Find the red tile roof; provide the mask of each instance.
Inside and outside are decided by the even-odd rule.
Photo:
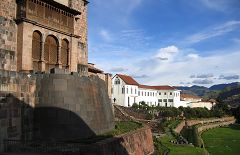
[[[151,89],[158,90],[177,90],[175,88],[167,85],[163,86],[153,86],[143,85],[139,85],[139,88]]]
[[[117,76],[119,76],[126,84],[131,85],[137,85],[138,86],[139,85],[138,82],[135,81],[132,77],[125,75],[117,74]]]
[[[189,94],[181,94],[181,99],[187,98],[196,99],[202,99],[198,96],[197,96]]]
[[[153,86],[155,89],[160,90],[176,90],[176,88],[171,86],[165,85],[163,86]]]
[[[139,88],[151,89],[158,90],[176,90],[176,89],[175,87],[167,86],[169,85],[159,86],[154,86],[142,85],[140,84],[136,81],[130,76],[125,75],[117,74],[126,84],[130,85],[134,85],[139,86]]]

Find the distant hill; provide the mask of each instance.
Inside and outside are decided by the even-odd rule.
[[[182,90],[182,93],[189,94],[191,94],[196,95],[201,97],[205,95],[206,93],[210,91],[207,87],[202,86],[198,86],[194,85],[195,86],[187,87],[183,87],[179,86],[181,87],[176,87],[177,89]]]
[[[240,83],[238,82],[233,82],[235,83],[224,84],[220,84],[211,86],[209,89],[210,90],[222,90],[226,88],[227,87],[234,87],[240,85]]]
[[[240,105],[240,85],[235,85],[237,86],[227,87],[218,94],[217,100],[220,102],[225,103],[232,106],[239,105]]]
[[[180,86],[176,86],[176,88],[182,91],[182,93],[186,94],[190,94],[195,95],[206,98],[217,98],[219,93],[223,90],[227,88],[228,87],[232,88],[233,87],[239,86],[240,84],[239,82],[233,82],[235,83],[224,84],[220,84],[214,85],[209,88],[203,86],[199,86],[195,85],[190,87]]]

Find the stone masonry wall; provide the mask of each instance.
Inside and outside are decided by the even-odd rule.
[[[4,0],[0,2],[0,69],[10,70],[15,71],[17,67],[16,66],[16,62],[17,56],[16,58],[17,40],[17,26],[14,20],[16,15],[16,4],[15,0]]]
[[[76,139],[85,138],[106,132],[114,128],[114,121],[112,107],[107,92],[106,86],[104,81],[95,76],[91,77],[80,77],[76,75],[52,74],[46,74],[37,78],[37,95],[36,108],[39,113],[36,114],[36,125],[39,129],[39,133],[35,137],[50,139],[48,138],[57,139]]]
[[[83,0],[70,0],[70,7],[74,9],[79,10],[81,13],[81,15],[79,15],[76,17],[75,24],[74,28],[75,30],[74,34],[76,34],[80,36],[80,38],[78,41],[78,62],[79,64],[83,64],[87,65],[88,61],[88,28],[87,30],[88,24],[87,18],[88,10],[86,2]]]
[[[218,126],[222,124],[228,124],[228,123],[232,124],[232,122],[235,122],[235,118],[233,117],[224,117],[222,118],[217,118],[198,120],[186,120],[185,122],[185,120],[180,123],[174,130],[176,133],[180,133],[184,126],[191,126],[199,124],[203,124],[204,125],[200,127],[199,126],[199,130],[204,130],[205,128],[208,129],[206,128],[211,128],[211,126]],[[207,124],[206,127],[204,124]],[[215,123],[213,124],[210,123]]]
[[[183,121],[173,130],[177,133],[180,133],[183,128],[186,124],[186,123],[187,122]]]
[[[115,138],[108,139],[104,141],[102,141],[96,144],[97,148],[92,154],[95,155],[149,155],[153,153],[154,151],[154,147],[153,142],[151,129],[147,127],[145,127],[138,130],[125,134]],[[87,152],[86,155],[88,154]]]
[[[192,126],[198,124],[203,124],[217,122],[221,122],[230,121],[236,119],[233,117],[225,117],[221,118],[213,118],[201,120],[187,120],[186,123],[187,126]]]
[[[33,114],[32,113],[32,107],[34,106],[35,96],[35,78],[30,78],[25,74],[18,73],[14,72],[0,70],[0,153],[3,148],[3,139],[31,139],[32,135],[32,130],[33,126],[32,119]]]
[[[204,125],[197,128],[198,132],[200,132],[210,129],[218,127],[225,126],[232,124],[234,124],[236,122],[235,118],[234,120],[230,120],[225,122],[221,122],[217,123]]]
[[[54,140],[69,140],[89,137],[111,130],[114,126],[113,112],[104,82],[96,77],[80,77],[77,75],[43,74],[27,74],[8,71],[0,70],[0,152],[3,150],[3,139],[15,139],[30,140],[35,139]]]

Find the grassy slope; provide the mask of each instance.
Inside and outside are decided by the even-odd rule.
[[[116,122],[115,127],[115,129],[103,135],[114,136],[120,135],[131,131],[132,131],[136,130],[144,126],[140,123],[132,121],[123,121],[121,122]]]
[[[162,155],[164,152],[165,150],[167,153],[168,148],[170,151],[168,155],[204,155],[204,150],[200,148],[191,146],[192,145],[180,145],[174,144],[168,141],[173,140],[175,140],[176,141],[174,137],[173,138],[171,131],[170,133],[170,128],[174,129],[181,121],[179,120],[170,120],[172,121],[167,121],[162,124],[165,128],[166,135],[163,137],[157,140],[155,138],[155,147],[158,147],[155,154],[153,155]],[[159,140],[160,142],[160,143],[158,142]]]
[[[234,126],[227,127],[217,128],[207,131],[202,134],[202,137],[204,141],[205,147],[211,155],[239,155],[240,153],[240,125],[232,125]]]
[[[169,142],[172,138],[168,136],[164,136],[161,140],[163,145],[170,149],[169,155],[204,155],[204,150],[200,148],[194,147],[187,145],[180,145],[174,144]]]

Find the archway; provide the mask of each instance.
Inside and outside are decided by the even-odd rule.
[[[52,36],[47,36],[44,46],[45,52],[44,51],[45,66],[45,70],[48,71],[53,68],[55,68],[56,63],[57,65],[58,49],[58,41],[56,37]]]
[[[39,67],[38,63],[40,59],[41,55],[41,44],[42,36],[40,32],[39,31],[35,31],[33,32],[32,43],[32,67],[33,71],[38,71],[40,70]]]
[[[69,67],[69,42],[65,39],[62,40],[61,54],[61,58],[62,68],[64,69],[68,69]]]

